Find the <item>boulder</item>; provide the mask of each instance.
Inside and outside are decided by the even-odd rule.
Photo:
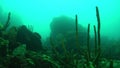
[[[41,36],[37,33],[35,32],[36,33],[31,32],[28,28],[27,30],[27,27],[23,25],[24,26],[21,26],[18,30],[16,38],[17,41],[23,44],[27,44],[26,45],[27,50],[39,51],[42,50]]]

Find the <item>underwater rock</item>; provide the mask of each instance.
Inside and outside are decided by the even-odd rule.
[[[18,30],[18,32],[16,38],[17,41],[23,44],[26,44],[26,46],[28,50],[39,51],[42,49],[41,36],[37,33],[36,32],[34,33],[27,29],[27,27],[23,25],[24,26],[21,26]]]
[[[52,36],[59,34],[59,33],[66,34],[66,32],[70,32],[75,31],[76,26],[75,25],[75,20],[72,18],[65,16],[61,16],[59,17],[55,17],[52,21],[50,25],[51,31],[51,35],[54,35]],[[78,30],[81,32],[85,32],[85,28],[79,24],[78,26]]]
[[[65,33],[67,32],[65,31],[69,31],[74,30],[75,27],[74,24],[75,26],[74,19],[64,16],[59,16],[61,17],[57,17],[53,19],[50,25],[52,35],[56,35],[60,33],[64,34]]]
[[[53,40],[55,44],[56,46],[57,44],[57,49],[61,51],[64,51],[62,50],[61,49],[61,42],[64,38],[65,42],[65,44],[64,42],[66,49],[71,51],[72,49],[75,50],[77,49],[76,42],[76,31],[75,27],[76,29],[75,20],[69,17],[65,16],[59,16],[61,17],[57,17],[53,19],[50,25],[51,29],[51,35],[50,36]],[[87,37],[87,29],[82,26],[79,24],[78,25],[78,37],[79,45],[81,46],[82,45],[86,45]]]

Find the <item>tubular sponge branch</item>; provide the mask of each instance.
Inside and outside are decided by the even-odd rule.
[[[89,42],[90,44],[90,24],[88,24],[88,33],[87,40],[87,44],[88,56],[88,62],[90,59],[90,47]]]
[[[3,30],[6,30],[10,24],[10,19],[11,13],[9,11],[7,20],[3,28]]]
[[[75,22],[76,28],[76,44],[78,47],[79,49],[79,45],[78,36],[78,18],[76,14],[75,18]]]
[[[96,14],[98,25],[98,45],[97,43],[98,47],[97,55],[95,61],[96,67],[99,68],[99,61],[101,53],[101,45],[100,32],[100,21],[99,10],[97,6],[96,7]]]
[[[96,30],[96,26],[94,24],[93,28],[94,26],[94,35],[95,47],[95,57],[97,54],[97,37]]]
[[[100,21],[99,10],[97,6],[96,9],[96,13],[98,24],[98,53],[100,54],[101,53],[101,49],[100,44],[101,46],[100,42],[101,44],[100,35]]]

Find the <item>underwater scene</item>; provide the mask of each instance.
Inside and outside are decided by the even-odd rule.
[[[0,68],[120,68],[120,0],[0,0]]]

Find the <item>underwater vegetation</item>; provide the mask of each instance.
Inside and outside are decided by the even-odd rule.
[[[114,40],[109,40],[106,38],[101,36],[100,31],[101,33],[101,27],[100,16],[98,7],[96,7],[96,17],[98,25],[96,27],[95,25],[93,26],[94,30],[94,37],[92,38],[91,39],[90,34],[91,28],[90,30],[91,24],[88,24],[88,27],[86,28],[79,24],[78,23],[78,17],[79,16],[75,15],[75,19],[69,18],[71,17],[63,16],[57,17],[53,18],[53,19],[50,25],[51,31],[50,37],[43,43],[45,43],[44,45],[41,41],[42,39],[41,35],[36,32],[32,32],[29,28],[24,25],[18,26],[20,27],[13,26],[9,28],[8,28],[10,24],[11,15],[10,11],[8,14],[8,18],[4,25],[2,23],[0,26],[0,68],[120,68],[120,52],[119,48],[120,44],[120,41],[114,42],[112,41]],[[111,45],[111,47],[108,46]]]

